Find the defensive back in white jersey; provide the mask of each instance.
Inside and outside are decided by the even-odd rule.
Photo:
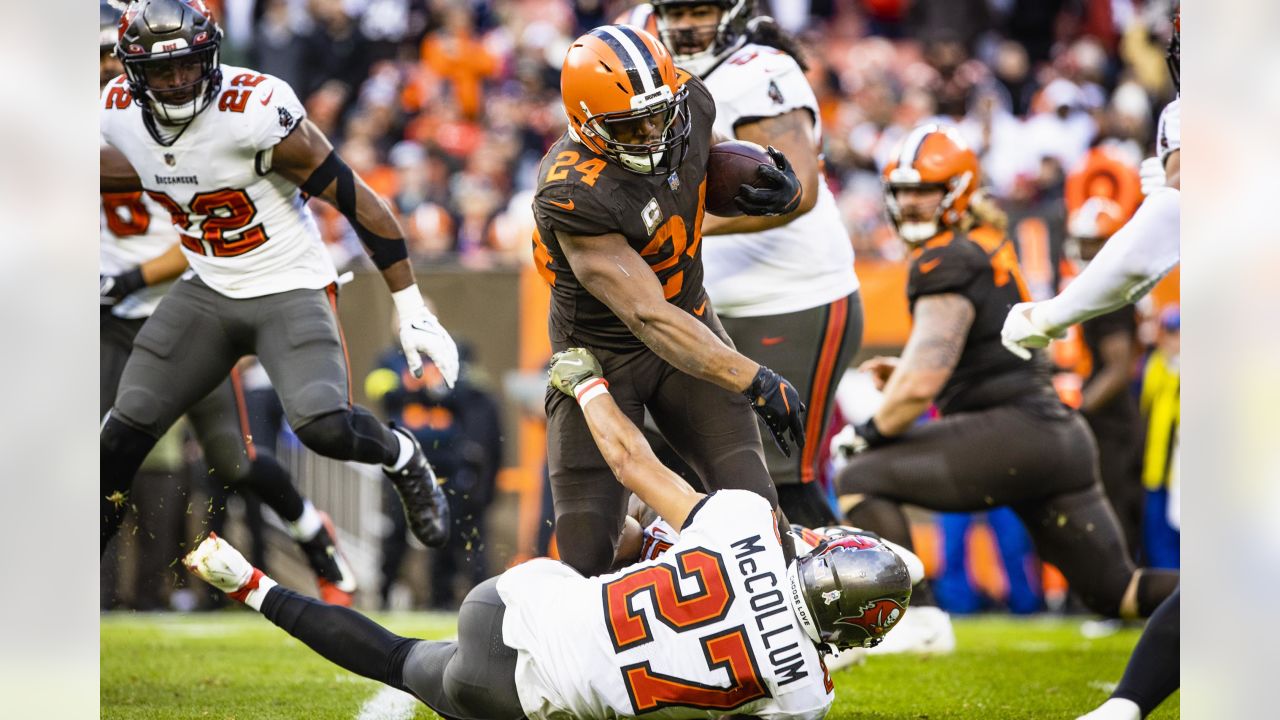
[[[836,301],[858,290],[852,247],[833,195],[820,175],[818,200],[810,211],[782,226],[757,233],[709,236],[702,246],[706,288],[718,314],[731,317],[749,317],[797,312]],[[813,137],[820,142],[822,131],[817,100],[799,64],[788,54],[775,48],[747,43],[703,78],[716,103],[715,132],[733,138],[737,124],[773,117],[798,109],[806,109],[814,116]]]
[[[815,647],[798,624],[785,593],[787,568],[769,502],[749,491],[724,490],[711,495],[695,512],[676,542],[665,554],[614,573],[586,579],[564,564],[546,558],[530,561],[505,572],[496,586],[507,608],[503,626],[504,642],[519,652],[516,676],[522,707],[530,718],[610,718],[641,715],[653,718],[710,718],[733,712],[766,718],[823,718],[833,701],[833,686]]]
[[[270,150],[305,119],[305,110],[291,88],[280,79],[244,68],[222,65],[222,85],[208,108],[196,116],[169,147],[156,142],[145,127],[139,106],[132,99],[124,75],[115,79],[102,92],[101,130],[106,141],[124,154],[137,173],[148,196],[164,208],[178,231],[185,254],[197,275],[214,290],[233,298],[250,298],[297,289],[320,289],[336,280],[336,272],[298,187],[270,170]]]

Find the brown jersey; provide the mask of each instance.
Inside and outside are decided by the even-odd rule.
[[[908,299],[913,312],[917,300],[928,295],[954,293],[966,297],[975,308],[975,317],[967,335],[961,357],[936,402],[943,414],[1016,403],[1034,405],[1048,414],[1055,415],[1067,412],[1052,387],[1052,367],[1041,351],[1034,351],[1031,361],[1021,360],[1002,346],[1001,331],[1009,309],[1015,304],[1029,299],[1012,242],[1001,232],[985,225],[966,232],[949,231],[932,238],[913,252],[908,281]]]
[[[536,228],[533,240],[534,261],[540,274],[552,287],[550,337],[556,350],[574,344],[623,352],[644,346],[609,308],[586,290],[576,279],[560,247],[556,232],[585,236],[619,233],[644,258],[661,283],[667,301],[701,317],[706,307],[701,256],[701,228],[704,212],[705,177],[715,111],[714,101],[700,79],[678,70],[678,76],[688,89],[688,120],[692,129],[686,151],[677,168],[666,175],[648,176],[632,172],[598,154],[565,133],[541,161],[533,206]]]

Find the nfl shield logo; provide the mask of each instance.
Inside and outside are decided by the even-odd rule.
[[[174,166],[176,162],[175,156],[171,153],[165,153],[164,156],[165,163],[169,166]]]
[[[673,172],[668,178],[668,182],[669,186],[673,192],[678,192],[680,187],[680,181],[677,173]]]

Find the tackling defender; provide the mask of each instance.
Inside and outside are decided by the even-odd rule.
[[[202,0],[142,0],[127,7],[120,22],[116,53],[126,69],[103,92],[101,179],[102,191],[144,192],[168,211],[192,270],[168,292],[138,334],[101,432],[101,545],[116,533],[126,508],[126,495],[139,465],[160,436],[182,414],[221,383],[241,356],[255,353],[270,376],[297,437],[312,450],[331,458],[381,464],[400,494],[413,532],[429,547],[447,540],[448,505],[420,448],[409,432],[385,428],[370,412],[352,404],[345,350],[336,316],[336,273],[305,203],[308,195],[333,203],[352,224],[389,286],[400,315],[400,336],[411,370],[421,373],[420,352],[427,352],[451,384],[457,374],[457,348],[425,304],[414,279],[401,229],[388,208],[341,159],[313,124],[290,87],[279,79],[218,62],[222,33]]]
[[[681,531],[680,538],[662,555],[598,577],[584,577],[566,565],[543,557],[517,566],[473,589],[459,611],[457,641],[425,641],[396,636],[356,612],[296,595],[255,569],[225,541],[210,536],[183,561],[195,574],[250,606],[331,661],[347,669],[411,693],[445,718],[614,718],[650,714],[665,718],[709,718],[735,714],[778,719],[825,717],[834,699],[834,688],[820,658],[824,650],[872,645],[894,626],[910,599],[910,574],[902,559],[883,544],[857,536],[832,539],[796,560],[787,561],[770,504],[754,493],[730,489],[703,496],[658,461],[641,433],[610,395],[598,362],[588,351],[576,347],[553,357],[550,379],[553,391],[577,400],[595,443],[619,482]]]
[[[570,127],[542,160],[534,202],[534,257],[538,272],[551,286],[550,340],[554,350],[587,346],[605,367],[624,415],[639,425],[647,408],[665,437],[710,489],[735,488],[753,490],[777,506],[777,495],[763,461],[759,430],[747,407],[761,415],[783,452],[789,452],[787,432],[800,451],[804,443],[803,404],[792,382],[735,351],[706,297],[701,256],[707,164],[713,140],[714,104],[702,80],[674,67],[670,54],[655,38],[639,28],[621,25],[598,27],[575,40],[565,55],[561,77],[562,100]],[[565,561],[584,574],[597,574],[610,568],[625,513],[624,489],[608,480],[609,468],[593,441],[581,412],[563,395],[550,389],[546,397],[549,469],[554,499],[558,545]],[[761,163],[756,187],[744,185],[734,200],[748,214],[788,213],[800,203],[801,187],[785,158],[774,150],[774,165]]]

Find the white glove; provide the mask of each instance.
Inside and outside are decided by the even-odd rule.
[[[1040,327],[1033,318],[1033,312],[1037,304],[1032,302],[1017,303],[1011,308],[1001,332],[1002,344],[1013,354],[1024,360],[1030,360],[1031,354],[1026,348],[1044,348],[1054,339],[1062,337],[1064,333],[1051,333]]]
[[[447,386],[452,388],[456,381],[459,369],[458,351],[454,341],[426,305],[416,284],[392,293],[399,316],[400,324],[399,336],[409,369],[415,377],[422,377],[423,363],[419,353],[427,354],[440,371]]]
[[[1163,164],[1159,157],[1152,157],[1144,159],[1141,163],[1139,170],[1142,194],[1147,197],[1155,190],[1166,186],[1166,172]]]
[[[856,433],[854,425],[849,424],[831,438],[829,449],[834,474],[838,475],[854,456],[867,449],[868,445],[866,441]]]

